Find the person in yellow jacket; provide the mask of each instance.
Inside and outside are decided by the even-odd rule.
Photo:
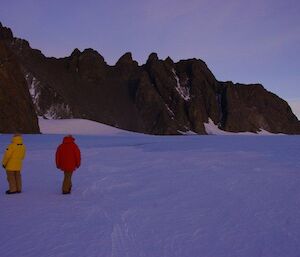
[[[21,171],[22,167],[22,162],[25,156],[26,149],[21,135],[17,134],[15,134],[12,139],[12,143],[8,146],[3,157],[2,164],[3,168],[6,170],[8,183],[9,183],[9,190],[6,191],[6,194],[10,194],[21,193],[22,189]]]

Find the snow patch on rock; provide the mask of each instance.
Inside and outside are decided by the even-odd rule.
[[[70,107],[66,104],[62,103],[58,103],[49,107],[49,108],[45,113],[43,116],[47,119],[57,119],[61,118],[61,113],[71,113]]]
[[[41,93],[39,88],[40,84],[40,83],[35,77],[28,73],[28,74],[25,75],[25,78],[28,86],[29,92],[30,94],[34,105],[37,106],[39,102],[39,98]]]
[[[71,109],[69,105],[64,103],[63,102],[55,91],[51,91],[48,87],[48,91],[45,92],[45,88],[39,80],[34,76],[30,73],[26,73],[25,77],[28,87],[37,115],[42,116],[48,119],[58,119],[67,117],[72,118],[73,117]],[[45,95],[49,94],[49,93],[53,95],[53,100],[49,103],[44,103],[45,99],[43,99],[42,94]]]
[[[182,131],[178,130],[179,133],[183,135],[199,135],[195,132],[190,130],[184,131]]]
[[[262,129],[256,132],[258,133],[248,132],[230,132],[222,130],[213,122],[211,118],[210,117],[208,123],[204,123],[205,129],[207,134],[210,135],[285,135],[283,134],[274,134]]]
[[[166,103],[165,105],[168,111],[171,115],[172,118],[174,118],[175,114],[174,113]]]
[[[179,77],[178,76],[175,70],[176,69],[172,69],[172,73],[174,74],[174,78],[175,78],[177,84],[175,88],[176,90],[179,94],[185,101],[189,101],[190,99],[190,95],[189,88],[186,86],[182,86],[180,83]]]

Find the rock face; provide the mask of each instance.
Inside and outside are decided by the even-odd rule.
[[[38,133],[39,131],[38,123],[34,108],[28,89],[27,85],[18,63],[15,59],[12,53],[0,38],[0,133]]]
[[[264,89],[262,85],[250,85],[234,84],[230,82],[218,82],[214,76],[203,61],[196,59],[185,60],[174,63],[171,58],[160,60],[156,54],[152,53],[145,64],[140,66],[132,58],[131,52],[124,54],[114,66],[107,65],[103,57],[97,52],[92,49],[86,49],[82,52],[76,48],[69,57],[59,59],[46,57],[38,50],[32,49],[27,41],[14,38],[10,30],[2,27],[0,31],[0,38],[16,56],[28,85],[37,114],[49,118],[85,118],[128,130],[154,134],[179,134],[186,131],[193,131],[199,134],[206,134],[204,126],[210,119],[221,129],[234,132],[249,131],[255,132],[261,129],[276,133],[300,134],[300,123],[285,101]]]
[[[291,110],[291,109],[287,103],[274,94],[266,91],[263,86],[258,84],[254,85],[249,85],[246,87],[239,84],[235,85],[231,83],[224,83],[225,89],[223,93],[223,99],[224,121],[222,124],[224,129],[228,131],[241,131],[245,128],[254,132],[259,128],[276,133],[284,132],[282,133],[299,134],[299,122]]]

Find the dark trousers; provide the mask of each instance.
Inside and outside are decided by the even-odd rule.
[[[9,186],[9,191],[12,192],[20,191],[21,193],[22,188],[22,184],[21,175],[20,171],[6,171],[7,175],[7,179]]]
[[[72,183],[71,179],[72,177],[73,172],[64,171],[64,178],[62,186],[62,191],[63,193],[67,193],[71,191]]]

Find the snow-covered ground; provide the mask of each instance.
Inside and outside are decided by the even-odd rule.
[[[167,136],[163,137],[140,135],[75,136],[82,152],[82,167],[74,174],[72,195],[60,195],[62,175],[56,168],[54,162],[54,153],[63,136],[59,135],[28,135],[23,137],[28,149],[23,171],[23,193],[16,195],[4,195],[7,185],[4,171],[0,173],[0,257],[163,257],[300,257],[300,167],[299,154],[300,136],[279,136],[275,137],[259,136]],[[10,136],[0,135],[2,153],[10,140]]]
[[[63,134],[86,135],[127,135],[138,134],[133,132],[127,131],[93,121],[88,120],[84,119],[47,119],[39,118],[39,125],[41,133],[46,134]],[[263,135],[276,135],[261,129],[258,133],[248,132],[244,132],[236,133],[224,131],[218,128],[218,126],[209,118],[208,123],[204,123],[205,129],[208,135]],[[194,131],[177,131],[184,135],[197,135]]]
[[[97,122],[84,119],[47,119],[39,118],[39,125],[41,133],[46,134],[63,134],[86,135],[122,135],[134,133],[127,131],[123,130]]]

